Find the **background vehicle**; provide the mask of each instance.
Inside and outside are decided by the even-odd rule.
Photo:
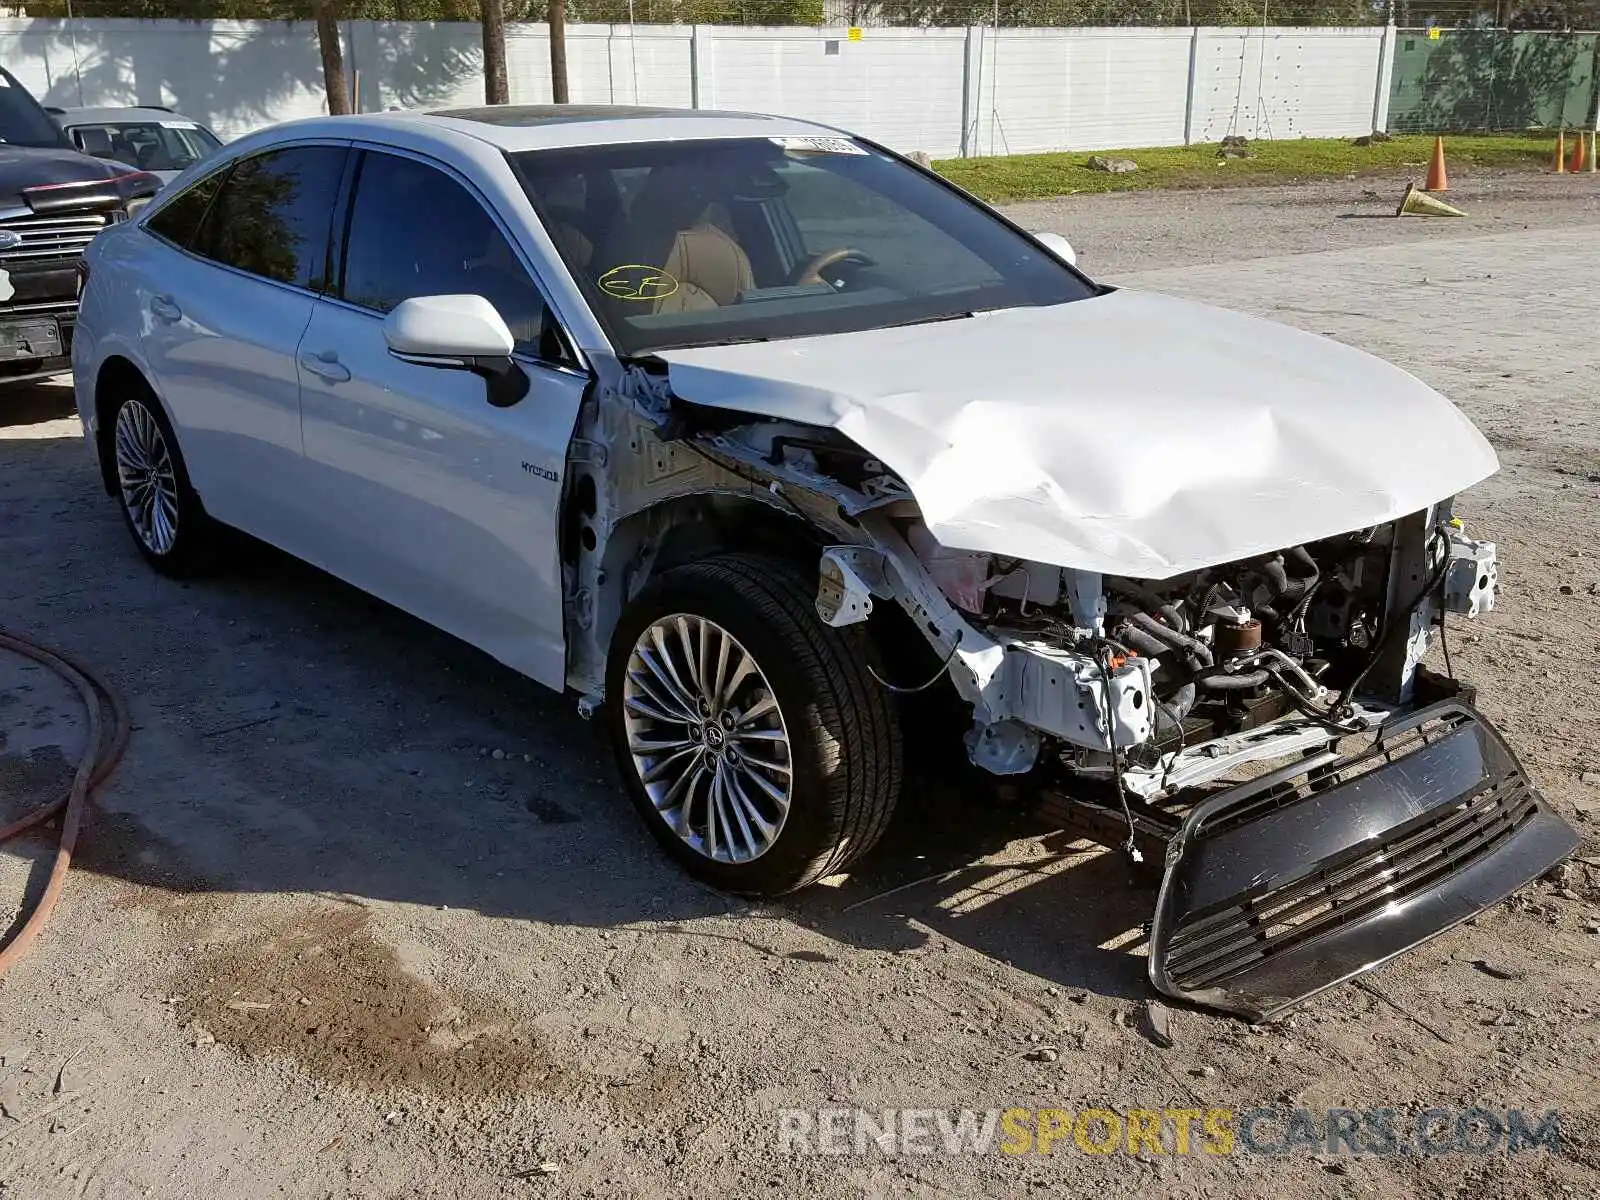
[[[903,738],[963,748],[977,770],[1015,779],[1061,822],[1165,869],[1152,935],[1151,979],[1165,991],[1259,1017],[1399,952],[1537,876],[1576,844],[1460,685],[1419,666],[1442,614],[1476,615],[1495,601],[1496,552],[1452,521],[1452,497],[1496,469],[1493,450],[1450,403],[1404,372],[1340,344],[1214,308],[1100,287],[1068,265],[1068,255],[881,148],[816,125],[757,116],[561,106],[310,120],[251,136],[132,225],[96,242],[74,365],[80,414],[141,554],[173,574],[203,562],[213,521],[235,525],[321,566],[605,713],[631,798],[659,842],[697,875],[740,892],[778,894],[848,866],[877,841],[899,797]]]
[[[224,144],[207,126],[160,106],[71,108],[52,111],[55,119],[78,149],[97,158],[112,160],[151,173],[168,182],[190,166],[210,156]]]
[[[67,370],[81,278],[79,264],[82,250],[100,230],[120,220],[161,185],[157,177],[96,159],[77,151],[47,113],[10,73],[0,69],[0,382],[14,382]]]

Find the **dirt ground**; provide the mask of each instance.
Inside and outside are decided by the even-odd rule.
[[[1184,1009],[1173,1016],[1171,1049],[1154,1046],[1133,1017],[1146,992],[1138,930],[1152,906],[1116,855],[1079,850],[925,779],[913,784],[887,843],[858,871],[780,904],[749,905],[693,885],[660,856],[625,802],[598,730],[556,696],[320,573],[263,550],[209,581],[175,584],[144,569],[90,468],[65,386],[0,391],[0,624],[91,661],[128,696],[137,728],[127,758],[103,793],[54,924],[0,987],[0,1197],[126,1197],[923,1196],[1600,1196],[1600,871],[1581,864],[1375,973],[1376,993],[1345,985],[1264,1028]],[[1023,223],[1068,233],[1091,272],[1129,286],[1180,292],[1322,331],[1396,361],[1457,399],[1498,447],[1504,469],[1459,504],[1471,530],[1500,544],[1503,591],[1498,611],[1453,633],[1456,663],[1600,863],[1600,718],[1600,420],[1596,413],[1600,189],[1593,179],[1500,178],[1458,193],[1468,221],[1377,220],[1368,181],[1246,192],[1107,196],[1020,206]],[[776,1149],[779,1108],[900,1108],[1479,1107],[1563,1111],[1562,1151],[1425,1157],[1123,1155],[781,1156]],[[0,821],[65,781],[84,729],[70,694],[45,673],[0,657]],[[39,838],[0,852],[0,927],[42,883],[49,843]]]

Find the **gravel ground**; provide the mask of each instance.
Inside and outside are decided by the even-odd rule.
[[[921,1195],[1422,1196],[1593,1196],[1600,1179],[1597,876],[1578,866],[1564,884],[1544,882],[1373,976],[1379,994],[1346,985],[1265,1028],[1182,1010],[1163,1051],[1136,1028],[1144,987],[1137,932],[1151,905],[1114,855],[1077,850],[920,781],[887,843],[860,871],[781,904],[747,905],[697,887],[662,860],[624,801],[599,733],[559,700],[456,643],[314,571],[263,550],[216,580],[176,585],[143,568],[91,471],[63,386],[0,393],[0,623],[90,660],[128,695],[137,727],[128,757],[105,791],[53,926],[0,987],[0,1197],[123,1198]],[[1600,188],[1588,180],[1506,179],[1460,199],[1470,221],[1360,221],[1360,186],[1099,197],[1019,208],[1024,224],[1068,232],[1089,269],[1123,284],[1195,295],[1318,330],[1392,358],[1458,399],[1498,446],[1505,469],[1461,504],[1472,530],[1501,544],[1503,607],[1455,636],[1455,654],[1553,802],[1598,847],[1600,724],[1592,698],[1600,634],[1600,428],[1593,408]],[[1507,1107],[1565,1112],[1563,1152],[1441,1157],[1090,1156],[1067,1144],[1050,1155],[779,1157],[776,1110],[841,1105],[930,1108]],[[64,781],[82,736],[71,697],[48,676],[0,658],[0,820]],[[0,853],[0,910],[41,887],[48,848],[41,839]]]
[[[1347,179],[1283,187],[1131,192],[1034,201],[1006,207],[1005,211],[1027,229],[1060,231],[1071,239],[1086,270],[1101,275],[1304,253],[1401,244],[1422,246],[1495,233],[1591,226],[1600,220],[1600,175],[1546,176],[1492,172],[1458,178],[1445,199],[1468,214],[1468,218],[1392,218],[1405,189],[1407,177]]]

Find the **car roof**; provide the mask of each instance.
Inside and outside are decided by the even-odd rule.
[[[840,136],[840,130],[811,122],[779,116],[734,112],[629,106],[573,105],[505,105],[428,111],[394,111],[346,116],[314,118],[290,123],[298,134],[369,136],[381,141],[386,129],[406,128],[414,132],[468,136],[506,152],[625,143],[748,137],[799,136]]]
[[[67,108],[55,115],[58,122],[65,125],[125,122],[131,120],[157,121],[164,120],[191,121],[193,120],[168,108],[151,106],[106,106],[94,107]]]

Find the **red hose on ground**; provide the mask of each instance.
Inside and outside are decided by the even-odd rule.
[[[0,844],[63,813],[60,843],[42,897],[11,941],[0,952],[0,977],[4,976],[38,936],[59,899],[90,795],[113,771],[126,747],[131,729],[123,701],[110,686],[67,653],[41,647],[0,629],[0,648],[33,660],[52,670],[75,689],[86,710],[87,726],[84,749],[67,793],[0,828]]]

